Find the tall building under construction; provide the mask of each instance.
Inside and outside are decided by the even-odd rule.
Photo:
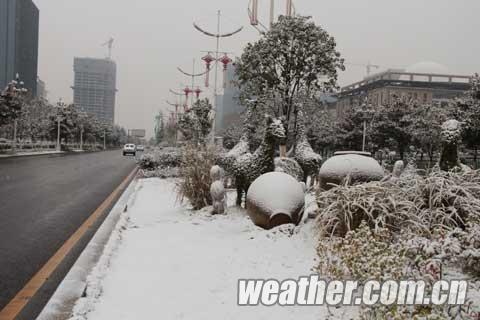
[[[115,107],[116,85],[116,63],[110,59],[84,58],[74,58],[74,83],[73,87],[74,95],[74,103],[76,107],[90,114],[95,115],[99,120],[113,125],[115,118]]]

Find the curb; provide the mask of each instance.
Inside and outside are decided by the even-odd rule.
[[[72,312],[76,302],[84,295],[87,284],[87,278],[99,261],[112,234],[123,215],[127,211],[130,199],[136,189],[137,179],[135,174],[129,184],[116,202],[95,234],[65,277],[59,285],[37,318],[37,320],[63,320],[68,319],[72,316]]]

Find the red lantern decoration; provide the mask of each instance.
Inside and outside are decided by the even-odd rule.
[[[225,55],[220,58],[219,59],[219,63],[220,61],[223,65],[224,81],[223,86],[225,89],[227,85],[226,80],[227,79],[226,74],[228,66],[232,61],[227,55],[228,54],[223,54]]]
[[[194,89],[194,92],[198,101],[200,94],[202,92],[198,87],[195,91]]]
[[[189,87],[184,87],[186,88],[182,91],[185,93],[186,99],[187,100],[188,100],[189,94],[193,92],[192,91]]]
[[[214,60],[215,62],[215,57],[213,57],[209,52],[206,56],[202,57],[202,60],[205,61],[206,65],[207,72],[206,73],[205,83],[205,87],[209,87],[209,75],[211,68],[211,64]]]

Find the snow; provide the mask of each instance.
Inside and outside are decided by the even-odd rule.
[[[254,278],[274,278],[282,280],[312,274],[316,256],[313,223],[303,224],[297,227],[285,226],[266,231],[255,226],[240,208],[229,208],[227,215],[209,215],[211,208],[193,212],[176,202],[176,195],[173,190],[175,181],[152,178],[139,180],[137,190],[131,197],[129,209],[121,227],[117,227],[110,240],[119,242],[116,250],[104,256],[90,276],[87,296],[77,302],[72,319],[106,320],[133,319],[210,319],[214,320],[257,319],[324,319],[328,313],[325,307],[266,307],[262,306],[246,307],[237,307],[237,279]],[[236,200],[229,196],[230,203]]]
[[[364,182],[380,180],[384,177],[384,171],[378,162],[374,158],[356,154],[348,154],[344,155],[339,155],[329,158],[322,166],[320,170],[320,178],[322,186],[324,189],[328,183],[333,183],[340,184],[345,177],[350,176],[353,182]]]

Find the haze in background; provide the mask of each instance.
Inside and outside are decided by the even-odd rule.
[[[245,43],[258,39],[258,32],[250,26],[247,14],[248,0],[138,0],[134,1],[102,0],[34,0],[40,11],[40,36],[39,75],[46,83],[50,101],[55,102],[61,97],[67,102],[72,102],[73,66],[73,57],[107,57],[107,48],[100,46],[111,36],[115,38],[113,57],[118,66],[117,87],[116,122],[128,128],[146,128],[149,136],[153,134],[154,115],[160,110],[167,112],[171,110],[165,103],[165,99],[176,100],[167,90],[172,89],[180,90],[180,85],[190,83],[190,79],[183,76],[176,70],[177,65],[191,71],[193,58],[197,58],[197,70],[205,68],[200,60],[203,50],[214,50],[216,41],[203,35],[191,27],[193,21],[214,32],[216,28],[216,10],[222,10],[222,31],[234,31],[240,24],[245,27],[241,34],[221,42],[221,49],[240,55]],[[468,74],[480,71],[480,41],[478,41],[480,1],[474,0],[409,0],[401,1],[367,0],[296,0],[297,13],[313,16],[315,21],[336,38],[339,49],[348,64],[379,64],[383,69],[406,67],[420,61],[433,61],[446,66],[451,73]],[[340,75],[339,84],[343,85],[360,80],[366,75],[366,67],[346,64],[347,70]],[[263,13],[267,13],[269,0],[261,0]],[[277,1],[279,11],[284,9],[284,1]]]

